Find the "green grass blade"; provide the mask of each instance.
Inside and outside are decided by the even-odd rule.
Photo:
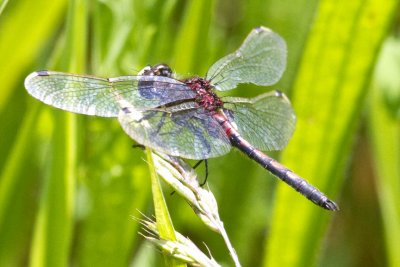
[[[12,148],[7,157],[7,161],[0,173],[0,234],[1,238],[0,247],[0,266],[16,266],[20,264],[22,260],[20,256],[26,249],[29,239],[29,234],[32,223],[32,216],[35,209],[35,205],[32,200],[31,195],[32,189],[37,181],[29,168],[31,159],[34,154],[30,147],[32,143],[32,130],[35,127],[39,111],[37,104],[27,115],[22,122]]]
[[[26,67],[33,62],[33,59],[37,52],[44,45],[47,36],[51,35],[58,26],[60,15],[65,9],[66,0],[56,1],[48,1],[44,0],[32,1],[15,1],[12,5],[9,3],[5,11],[0,17],[0,23],[1,27],[0,34],[0,55],[2,67],[0,74],[0,80],[2,80],[2,90],[0,90],[0,113],[12,94],[12,90],[21,84],[19,80],[24,76]],[[34,16],[34,14],[40,14],[40,16]]]
[[[56,131],[53,134],[53,148],[51,152],[54,158],[51,163],[51,170],[46,180],[37,218],[34,230],[34,235],[31,247],[31,251],[30,266],[65,266],[68,262],[70,250],[71,235],[73,220],[73,210],[75,175],[75,148],[74,144],[75,122],[75,115],[60,112],[54,118]]]
[[[147,161],[149,165],[150,174],[153,199],[156,221],[157,227],[159,234],[160,238],[166,240],[176,240],[175,230],[174,229],[165,200],[163,195],[159,178],[155,169],[151,150],[148,148],[146,148]],[[165,256],[165,262],[167,266],[186,266],[186,264],[178,263],[178,261],[167,256]]]
[[[298,117],[297,129],[288,147],[283,153],[282,162],[291,169],[307,179],[335,200],[338,190],[342,183],[349,153],[357,126],[357,122],[366,93],[366,85],[382,40],[386,33],[398,1],[344,1],[338,2],[322,1],[317,11],[317,16],[308,40],[294,87],[293,104]],[[280,184],[277,191],[276,204],[273,216],[271,233],[266,253],[265,266],[313,266],[321,249],[321,242],[329,220],[335,214],[320,209],[285,185]],[[342,209],[346,209],[346,203],[339,203]]]
[[[18,135],[14,146],[5,164],[5,168],[1,170],[0,177],[1,177],[0,184],[0,227],[5,223],[5,219],[7,218],[6,211],[8,207],[12,205],[12,197],[18,189],[17,185],[19,181],[18,177],[19,173],[22,169],[21,166],[24,166],[23,162],[25,161],[26,149],[29,145],[30,138],[30,132],[34,125],[38,115],[38,108],[36,108],[31,110],[31,113],[27,116],[23,122]]]
[[[8,3],[8,0],[4,0],[0,1],[0,16],[2,14]]]
[[[213,14],[214,1],[210,0],[206,0],[204,1],[191,1],[187,2],[187,9],[183,20],[182,25],[175,43],[175,54],[173,65],[179,73],[187,73],[190,71],[200,71],[198,63],[204,61],[204,57],[207,53],[207,42],[210,24]]]
[[[59,25],[60,14],[65,10],[65,1],[58,1],[52,2],[41,0],[37,1],[11,1],[5,8],[6,0],[1,3],[3,9],[0,18],[0,46],[1,68],[0,78],[3,80],[0,95],[0,114],[3,127],[1,135],[0,150],[5,153],[6,162],[2,169],[1,184],[2,196],[0,213],[7,212],[0,217],[5,220],[0,227],[1,243],[8,247],[0,251],[0,266],[14,266],[11,262],[23,264],[27,262],[23,255],[26,255],[31,237],[34,213],[37,205],[36,200],[37,178],[36,171],[31,164],[38,158],[37,150],[33,149],[36,138],[31,133],[35,133],[38,105],[26,110],[24,101],[27,97],[23,87],[23,79],[26,73],[26,67],[31,64],[38,51],[44,45],[47,40],[46,36],[52,35],[54,31]],[[37,18],[34,14],[40,14]]]
[[[54,129],[52,143],[52,152],[53,157],[50,168],[51,170],[47,178],[39,209],[38,217],[36,223],[34,233],[34,238],[32,243],[30,265],[33,266],[60,266],[67,265],[69,260],[74,221],[73,216],[74,212],[75,186],[77,175],[77,123],[75,114],[57,111],[52,114],[54,114]],[[66,48],[63,54],[65,57],[61,64],[69,65],[69,71],[84,71],[86,62],[85,53],[86,49],[86,34],[84,21],[87,19],[87,2],[83,0],[70,1],[67,23],[66,38]]]
[[[132,141],[125,135],[118,124],[117,120],[101,118],[85,117],[85,130],[81,134],[83,147],[87,147],[84,152],[85,160],[82,166],[84,173],[81,177],[80,189],[83,197],[79,202],[83,207],[80,211],[82,218],[78,244],[76,251],[78,264],[85,266],[125,266],[132,256],[132,251],[136,251],[139,240],[137,233],[139,224],[129,216],[138,216],[138,210],[146,212],[150,198],[150,185],[147,171],[140,149],[131,149]],[[133,30],[138,20],[136,13],[140,14],[141,10],[136,10],[134,1],[115,1],[95,2],[92,9],[91,18],[93,18],[93,31],[89,38],[91,42],[90,53],[90,73],[106,77],[131,73],[136,65],[136,59],[132,61],[126,58],[126,53],[134,53],[136,57],[142,56],[135,45],[129,42],[136,36],[142,38],[141,33]],[[121,61],[127,62],[126,72],[121,70]],[[139,26],[139,29],[146,28],[144,20]],[[149,15],[143,11],[141,16]]]
[[[383,222],[385,236],[387,260],[388,266],[400,266],[400,255],[398,252],[398,243],[400,239],[400,142],[399,104],[400,98],[399,92],[400,86],[400,80],[398,74],[400,71],[400,55],[399,51],[400,43],[400,39],[390,38],[385,42],[375,76],[375,80],[370,97],[369,121],[369,136],[371,141],[376,177],[376,181]],[[395,105],[390,105],[390,101]]]

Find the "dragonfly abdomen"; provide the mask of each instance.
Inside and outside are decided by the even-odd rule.
[[[289,185],[297,191],[316,204],[328,210],[339,210],[338,206],[320,191],[305,180],[275,160],[266,155],[254,147],[246,140],[242,137],[223,114],[217,113],[214,116],[220,124],[229,138],[232,145],[236,147],[277,177]]]
[[[320,191],[305,180],[288,169],[275,160],[269,157],[260,151],[256,149],[252,146],[245,140],[239,135],[232,135],[230,138],[232,144],[246,154],[252,159],[258,163],[264,168],[280,179],[285,182],[297,191],[316,204],[326,209],[331,210],[338,210],[338,206]]]

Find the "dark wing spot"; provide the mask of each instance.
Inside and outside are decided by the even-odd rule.
[[[35,73],[39,76],[49,76],[49,74],[47,70],[40,70],[42,71],[38,71]]]

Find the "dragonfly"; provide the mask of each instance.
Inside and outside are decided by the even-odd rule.
[[[31,73],[25,80],[25,86],[29,94],[43,102],[57,108],[76,113],[106,117],[117,117],[124,131],[133,139],[140,144],[169,155],[189,159],[202,160],[226,155],[234,146],[264,168],[322,208],[334,211],[339,207],[323,193],[298,175],[261,151],[283,150],[294,132],[296,119],[291,103],[281,91],[274,91],[265,93],[253,98],[233,97],[220,97],[214,92],[234,89],[240,84],[249,83],[261,86],[269,86],[275,84],[281,77],[286,67],[286,43],[278,34],[262,26],[253,29],[236,51],[222,58],[212,65],[204,78],[197,76],[185,79],[176,79],[170,67],[164,63],[146,67],[135,76],[122,76],[114,78],[104,78],[51,71],[39,71]]]

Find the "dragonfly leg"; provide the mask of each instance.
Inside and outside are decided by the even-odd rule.
[[[193,167],[193,169],[196,169],[204,160],[205,166],[205,178],[203,182],[201,183],[200,184],[201,187],[205,185],[207,181],[208,177],[208,160],[206,159],[202,160],[201,160],[196,163]]]
[[[195,169],[205,160],[200,160],[191,168]]]
[[[140,144],[134,144],[133,143],[132,148],[138,148],[144,150],[145,148],[145,146]]]

